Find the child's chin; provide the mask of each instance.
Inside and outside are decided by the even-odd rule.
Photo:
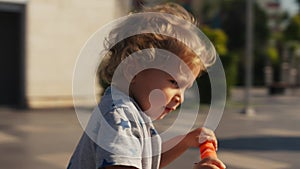
[[[164,118],[167,114],[168,113],[164,113],[160,115],[156,120],[160,120]]]

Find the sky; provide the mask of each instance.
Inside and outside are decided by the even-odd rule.
[[[281,1],[282,9],[285,9],[286,10],[292,15],[296,14],[298,10],[298,6],[295,0],[279,0]]]

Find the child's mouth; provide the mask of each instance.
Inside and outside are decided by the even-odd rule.
[[[175,108],[171,108],[164,106],[163,108],[164,110],[158,119],[161,119],[165,117],[166,115],[175,110]]]
[[[170,112],[175,110],[175,108],[173,108],[165,107],[165,114],[171,113]]]

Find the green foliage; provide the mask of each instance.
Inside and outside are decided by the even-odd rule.
[[[243,85],[244,81],[244,75],[245,63],[244,61],[246,41],[246,0],[224,0],[226,1],[221,1],[222,5],[221,12],[221,27],[228,36],[228,50],[236,56],[238,60],[237,62],[239,68],[237,72],[238,74],[237,84]],[[254,66],[261,65],[261,60],[264,60],[264,58],[257,59],[257,57],[262,57],[266,56],[266,49],[270,35],[270,31],[267,24],[267,16],[265,12],[256,4],[254,4],[254,35],[253,40],[254,38],[254,45],[253,43],[255,57],[254,62]],[[261,73],[259,74],[254,74],[254,81],[261,81],[257,78]]]
[[[223,57],[221,57],[222,65],[223,63],[226,78],[227,86],[227,93],[230,97],[230,89],[236,84],[238,71],[238,67],[237,67],[239,59],[238,55],[234,53],[229,53]]]
[[[233,51],[240,50],[244,47],[245,37],[245,10],[246,12],[245,4],[243,1],[237,0],[231,0],[229,1],[222,1],[222,6],[221,10],[222,16],[221,26],[226,33],[228,37],[228,47],[229,51]]]
[[[221,12],[222,14],[222,27],[225,32],[229,38],[228,39],[228,50],[237,52],[238,51],[243,52],[245,47],[245,36],[246,24],[245,26],[246,20],[246,1],[236,0],[227,0],[221,2],[223,7]],[[254,36],[255,42],[254,46],[256,50],[263,50],[264,44],[266,44],[269,38],[270,34],[267,23],[267,16],[265,12],[256,4],[254,6]]]
[[[238,56],[236,53],[228,52],[227,45],[227,43],[228,39],[226,34],[223,30],[219,29],[213,29],[207,26],[202,26],[201,29],[205,35],[209,38],[215,47],[217,52],[220,56],[224,69],[226,78],[227,87],[227,91],[228,97],[230,94],[230,90],[235,83],[236,83],[237,71],[238,60],[239,60]],[[200,99],[201,103],[210,104],[211,98],[211,87],[209,78],[208,74],[204,74],[204,75],[196,79],[197,81],[198,87],[199,85]]]
[[[279,54],[277,48],[270,46],[266,49],[266,56],[270,59],[271,63],[276,64],[279,62]]]
[[[236,83],[237,75],[238,71],[237,67],[238,63],[238,55],[233,53],[226,53],[228,54],[221,57],[220,58],[221,60],[224,68],[226,79],[227,95],[229,98],[231,89]],[[211,86],[208,74],[205,74],[200,77],[196,79],[197,83],[199,87],[200,98],[200,102],[206,104],[210,104],[211,102]]]
[[[201,29],[206,36],[211,40],[215,47],[217,52],[219,55],[223,65],[226,77],[228,94],[230,94],[229,89],[234,85],[236,81],[237,73],[238,55],[233,53],[229,53],[227,48],[227,44],[228,38],[224,31],[221,29],[215,28],[217,29],[213,29],[207,26],[203,26]],[[205,81],[205,82],[199,84],[203,86],[209,87],[208,83],[207,85],[208,77],[203,76],[205,77],[199,79],[199,81]]]
[[[222,56],[227,54],[228,53],[227,46],[227,36],[223,30],[219,29],[211,29],[211,28],[207,26],[203,26],[201,29],[205,35],[209,37],[209,38],[213,43],[215,47],[218,54]]]
[[[296,15],[291,19],[291,20],[289,24],[285,30],[284,32],[285,40],[289,41],[296,40],[300,41],[300,14]]]

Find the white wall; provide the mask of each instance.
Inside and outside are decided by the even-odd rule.
[[[129,9],[130,0],[89,0],[85,1],[79,0],[27,0],[27,19],[26,68],[26,93],[30,107],[47,107],[72,106],[72,77],[76,59],[81,49],[90,36],[98,29],[102,26],[115,18],[125,15]]]

